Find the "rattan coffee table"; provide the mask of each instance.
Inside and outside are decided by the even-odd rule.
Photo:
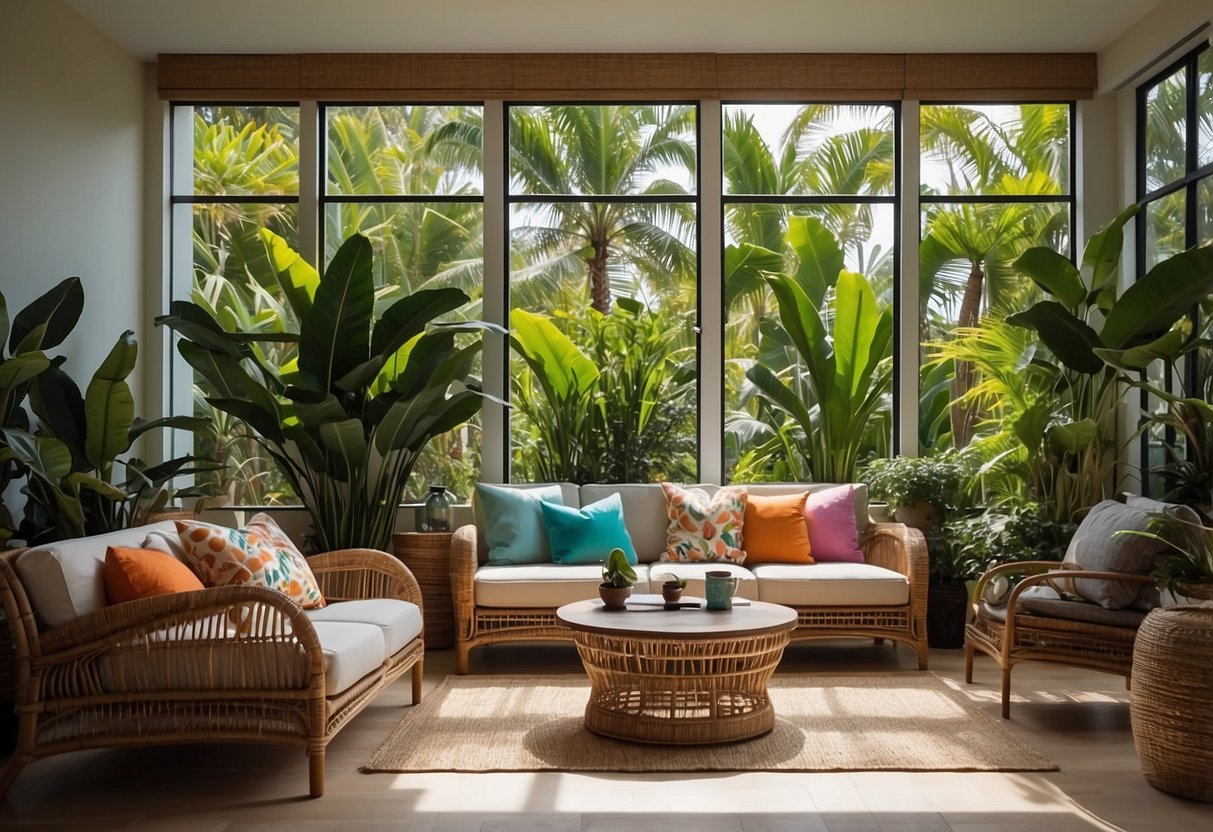
[[[635,610],[608,613],[597,599],[566,604],[557,610],[557,618],[571,629],[592,688],[585,712],[585,727],[592,732],[617,739],[656,744],[705,744],[729,742],[760,736],[773,729],[776,717],[766,688],[797,621],[796,610],[760,601],[721,612],[701,610]]]

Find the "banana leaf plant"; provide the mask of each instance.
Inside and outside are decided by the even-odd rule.
[[[794,448],[803,459],[805,472],[813,482],[854,482],[856,464],[864,444],[868,426],[892,388],[891,352],[893,329],[892,306],[879,304],[870,283],[863,275],[841,270],[833,284],[833,296],[826,316],[796,276],[774,275],[765,277],[777,300],[783,333],[800,360],[777,375],[761,359],[745,373],[766,403],[796,427]]]
[[[206,380],[214,394],[206,399],[214,407],[246,422],[312,515],[315,547],[321,551],[365,547],[385,549],[390,542],[400,498],[416,461],[429,440],[471,419],[486,398],[506,404],[484,392],[470,371],[482,347],[481,332],[505,330],[479,321],[436,323],[436,319],[469,303],[466,293],[452,288],[419,291],[393,302],[376,318],[372,250],[367,238],[354,234],[339,248],[322,277],[278,236],[263,230],[262,237],[283,293],[300,323],[297,331],[249,333],[227,331],[199,305],[177,300],[156,322],[180,334],[177,349],[189,365]],[[297,345],[297,358],[275,367],[256,346],[264,341]],[[471,344],[456,343],[460,333],[476,334]]]
[[[1125,383],[1139,383],[1129,372],[1144,370],[1152,361],[1175,356],[1189,341],[1189,315],[1213,290],[1213,245],[1182,251],[1154,265],[1146,274],[1118,296],[1116,276],[1123,245],[1123,227],[1139,210],[1134,204],[1088,240],[1080,268],[1050,248],[1029,248],[1013,265],[1052,297],[1007,318],[1007,322],[1033,330],[1059,363],[1057,385],[1073,391],[1067,414],[1035,414],[1018,434],[1036,452],[1068,461],[1064,474],[1074,492],[1057,497],[1079,509],[1091,506],[1105,495],[1107,476],[1116,460],[1115,404]]]
[[[79,277],[69,277],[33,301],[10,320],[6,298],[0,292],[0,430],[30,430],[30,419],[23,406],[32,381],[51,367],[51,360],[44,352],[61,344],[76,326],[83,308],[84,294]],[[25,470],[19,459],[8,450],[7,440],[0,433],[0,494],[5,493],[10,484],[23,477]],[[8,506],[0,503],[0,545],[16,533],[16,521]],[[7,341],[7,356],[3,346]]]
[[[62,367],[65,358],[53,358],[49,367],[30,381],[29,402],[38,419],[36,431],[6,427],[0,458],[18,461],[27,471],[25,515],[17,533],[31,545],[112,531],[146,523],[149,514],[164,507],[172,497],[204,496],[204,491],[194,487],[174,488],[177,478],[211,470],[216,466],[190,454],[153,465],[133,456],[124,458],[139,437],[151,430],[169,428],[193,431],[210,429],[208,420],[190,417],[169,417],[147,421],[135,417],[133,395],[126,380],[135,367],[138,348],[132,331],[123,332],[82,393]]]

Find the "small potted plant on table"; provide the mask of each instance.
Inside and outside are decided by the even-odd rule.
[[[638,576],[628,561],[624,552],[620,547],[611,550],[604,564],[602,572],[603,580],[599,588],[599,593],[604,605],[604,609],[617,611],[624,610],[626,601],[631,593],[631,588]]]
[[[682,595],[687,585],[687,580],[676,576],[672,576],[662,584],[662,596],[664,601],[668,603],[675,603],[681,600]]]

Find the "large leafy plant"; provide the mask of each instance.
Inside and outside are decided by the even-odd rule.
[[[298,320],[298,332],[248,333],[227,331],[197,304],[174,301],[169,314],[156,320],[183,336],[177,345],[182,356],[216,391],[207,402],[247,423],[313,516],[315,546],[322,550],[364,547],[387,548],[401,495],[415,463],[430,439],[467,421],[488,397],[470,372],[483,343],[480,337],[461,346],[456,335],[498,328],[479,322],[435,322],[469,303],[467,294],[457,289],[430,289],[406,295],[376,314],[371,244],[363,235],[353,235],[339,248],[322,277],[276,235],[262,234],[283,291]],[[264,342],[297,344],[297,358],[280,367],[265,359],[258,345]]]
[[[789,458],[799,457],[806,478],[819,482],[851,482],[871,422],[892,387],[891,352],[893,321],[891,305],[879,303],[866,277],[844,270],[837,272],[828,309],[822,311],[795,276],[772,275],[765,278],[777,301],[783,333],[775,333],[793,349],[798,360],[776,374],[762,358],[745,373],[769,408],[785,416],[777,435]]]
[[[144,524],[151,513],[163,508],[174,497],[205,496],[207,489],[192,486],[176,489],[176,479],[211,470],[216,466],[190,454],[152,465],[129,453],[141,435],[155,429],[172,428],[193,431],[210,429],[208,420],[177,415],[148,421],[135,417],[134,397],[126,380],[135,368],[138,348],[132,331],[123,333],[92,377],[83,395],[74,380],[62,368],[62,357],[31,381],[29,400],[39,422],[35,433],[11,427],[2,431],[8,448],[1,452],[17,460],[27,469],[28,483],[23,490],[28,499],[19,533],[30,544],[102,533]]]

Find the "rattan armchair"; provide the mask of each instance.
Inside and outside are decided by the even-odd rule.
[[[1150,576],[1111,572],[1088,571],[1054,561],[1027,561],[996,566],[983,574],[976,586],[970,619],[966,626],[965,651],[965,682],[972,683],[974,652],[979,651],[993,657],[1001,671],[1002,718],[1010,718],[1010,674],[1016,663],[1030,660],[1051,662],[1123,675],[1129,685],[1137,627],[1113,626],[1018,612],[1020,596],[1032,586],[1059,587],[1078,577],[1143,585],[1152,584]],[[998,577],[1021,576],[1007,599],[1005,620],[991,615],[981,602],[991,581]]]
[[[412,669],[413,703],[420,701],[424,648],[420,635],[387,659],[381,667],[335,695],[326,695],[325,660],[317,633],[304,611],[281,593],[262,587],[225,587],[161,596],[105,607],[54,629],[41,628],[15,567],[16,553],[0,553],[0,601],[11,626],[17,657],[16,709],[19,722],[16,750],[0,781],[0,798],[27,764],[55,754],[81,749],[182,742],[257,742],[301,746],[308,754],[310,796],[323,795],[325,755],[328,742],[385,687]],[[421,593],[410,571],[384,552],[360,549],[321,554],[309,561],[328,602],[373,598],[396,598],[421,606]]]

